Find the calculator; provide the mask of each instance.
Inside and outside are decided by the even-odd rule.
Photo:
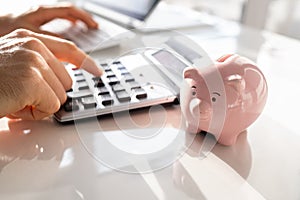
[[[55,119],[60,122],[65,122],[108,114],[157,105],[161,104],[177,102],[179,91],[178,84],[173,80],[169,78],[170,74],[166,74],[162,69],[164,67],[160,65],[159,62],[155,63],[150,59],[155,59],[154,55],[159,53],[161,57],[168,52],[162,50],[158,52],[154,51],[125,56],[117,60],[97,60],[98,64],[102,69],[104,73],[101,77],[96,77],[83,70],[79,69],[74,70],[74,66],[68,64],[66,67],[73,81],[72,89],[67,92],[67,101],[61,107],[59,111],[54,114]],[[173,56],[170,53],[166,56]],[[172,59],[178,59],[174,57]]]

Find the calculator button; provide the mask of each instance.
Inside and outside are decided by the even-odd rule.
[[[78,89],[81,90],[85,90],[89,89],[89,87],[87,83],[85,82],[79,82],[78,85]]]
[[[70,112],[79,110],[79,106],[77,102],[73,101],[67,101],[63,106],[63,107],[66,112]]]
[[[126,90],[125,89],[121,84],[116,84],[112,86],[112,90],[115,92],[122,91]]]
[[[101,80],[101,77],[93,77],[92,79],[96,82],[97,81]]]
[[[129,83],[131,90],[139,88],[141,88],[140,84],[138,82],[132,81],[133,82],[129,82]]]
[[[118,91],[120,92],[116,92],[117,99],[121,102],[124,102],[132,100],[131,99],[131,98],[127,92],[125,91]]]
[[[75,99],[91,96],[93,96],[93,93],[89,90],[82,90],[84,91],[74,92],[69,92],[67,93],[67,97],[70,99]]]
[[[107,63],[106,63],[99,64],[103,67],[108,66],[108,64]]]
[[[108,70],[110,71],[106,71],[106,76],[107,78],[114,77],[116,76],[112,70]]]
[[[111,69],[111,67],[107,65],[103,66],[102,66],[105,72],[108,71],[112,70]]]
[[[85,82],[85,79],[80,79],[75,81],[78,83],[83,82]]]
[[[79,70],[75,70],[74,72],[74,76],[83,76],[83,73]]]
[[[99,87],[104,87],[105,85],[102,79],[98,79],[100,80],[95,81],[95,87],[101,88]]]
[[[99,87],[99,91],[98,95],[100,95],[109,94],[109,90],[104,86],[103,87]]]
[[[106,94],[104,95],[100,95],[102,102],[103,105],[106,106],[113,104],[114,100],[112,98],[110,94]]]
[[[119,65],[118,65],[117,69],[120,70],[127,70],[126,67],[121,64]]]
[[[111,64],[118,65],[116,64],[121,64],[121,62],[119,61],[115,61]]]
[[[125,75],[130,74],[129,72],[125,67],[124,69],[120,69],[120,71],[121,75]]]
[[[76,82],[84,82],[85,81],[85,77],[83,76],[78,76],[76,77],[75,78]]]
[[[73,89],[72,88],[66,91],[68,93],[69,92],[73,92]]]
[[[114,85],[120,83],[120,82],[116,77],[113,77],[109,78],[109,83],[108,81],[109,85]]]
[[[125,80],[125,82],[130,82],[135,81],[134,77],[129,73],[123,76],[123,77]]]
[[[142,88],[136,88],[138,89],[134,89],[133,92],[135,92],[137,100],[138,99],[142,99],[147,98],[147,94],[145,90]]]
[[[97,103],[94,97],[84,97],[86,98],[82,98],[81,101],[85,109],[90,108],[95,108],[97,105]]]

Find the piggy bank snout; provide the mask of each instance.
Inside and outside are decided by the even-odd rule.
[[[200,131],[199,123],[200,121],[200,108],[199,108],[201,100],[197,98],[192,98],[186,106],[184,111],[185,113],[185,117],[187,121],[186,126],[187,124],[187,130],[192,133],[196,133]]]
[[[187,121],[187,130],[192,133],[196,133],[202,130],[206,130],[207,129],[206,124],[207,126],[207,122],[209,122],[211,117],[211,113],[212,109],[211,108],[211,104],[199,98],[195,97],[188,102],[188,105],[185,106],[185,110],[182,112],[185,112],[185,117]]]

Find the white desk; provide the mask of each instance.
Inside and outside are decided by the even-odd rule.
[[[236,52],[256,60],[266,76],[269,87],[269,98],[264,112],[256,122],[243,134],[239,138],[237,144],[231,147],[217,145],[206,159],[197,159],[197,153],[203,137],[199,135],[182,157],[166,167],[153,173],[141,174],[128,174],[111,169],[101,162],[95,156],[105,151],[100,140],[101,136],[112,134],[117,139],[123,135],[125,130],[136,130],[142,132],[147,129],[160,127],[161,121],[154,119],[165,119],[165,127],[162,132],[167,134],[176,131],[181,121],[180,106],[173,106],[152,110],[152,123],[147,110],[141,110],[131,113],[132,120],[142,127],[138,129],[130,125],[118,127],[118,122],[129,120],[126,114],[103,117],[99,121],[87,120],[75,124],[61,125],[50,119],[39,121],[25,121],[9,122],[5,119],[0,119],[0,199],[23,199],[62,199],[66,200],[83,199],[220,199],[265,199],[299,199],[300,173],[300,128],[299,124],[300,99],[299,80],[300,69],[298,60],[300,47],[300,42],[268,33],[263,33],[243,27],[223,37],[219,37],[218,30],[207,30],[194,28],[184,31],[203,46],[214,59],[225,53]],[[155,163],[168,159],[172,152],[156,158]],[[113,48],[105,53],[101,52],[101,56],[108,56],[119,48]],[[110,158],[124,160],[111,153]],[[101,130],[94,125],[101,125]],[[190,137],[183,135],[182,139]],[[124,142],[124,148],[128,145]]]

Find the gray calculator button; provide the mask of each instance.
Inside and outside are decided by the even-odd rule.
[[[96,80],[95,81],[95,87],[101,88],[99,87],[104,87],[105,85],[102,79],[101,78]]]
[[[74,72],[74,76],[83,76],[83,74],[81,70],[77,69],[75,69]]]
[[[116,76],[112,70],[108,70],[110,71],[106,71],[106,76],[107,78],[114,77]]]
[[[82,98],[81,101],[85,109],[90,108],[95,108],[97,105],[97,103],[94,97],[84,97],[86,98]]]
[[[72,101],[67,101],[63,106],[63,107],[66,112],[70,112],[79,110],[79,106],[77,101],[73,101],[71,100]]]
[[[85,82],[85,79],[79,79],[75,81],[79,83],[81,82]]]
[[[117,77],[113,77],[109,78],[109,83],[108,81],[109,85],[114,85],[120,83],[120,82]]]
[[[112,70],[111,69],[111,67],[106,64],[107,65],[102,66],[102,68],[103,68],[105,72],[108,71]]]
[[[104,95],[98,95],[101,97],[102,103],[105,107],[106,106],[113,104],[114,101],[110,94],[106,94]]]
[[[104,86],[103,87],[99,87],[99,91],[98,95],[100,95],[109,94],[109,90]]]
[[[121,69],[120,72],[122,76],[125,75],[130,74],[128,70],[125,68],[126,69]]]
[[[142,88],[136,88],[138,89],[134,89],[133,92],[135,92],[137,100],[138,99],[142,99],[147,98],[147,94],[145,90]]]
[[[81,90],[85,90],[89,89],[89,87],[87,83],[85,82],[79,82],[78,85],[78,89]]]
[[[126,89],[120,84],[116,84],[112,86],[112,90],[115,92],[123,91]]]
[[[134,77],[129,73],[125,75],[121,78],[125,79],[125,82],[130,82],[135,81]]]
[[[67,97],[70,99],[75,99],[91,96],[93,96],[93,93],[89,90],[81,90],[83,91],[75,92],[69,92],[67,93]]]
[[[76,76],[75,78],[76,82],[84,82],[85,81],[85,77],[82,75],[80,76]]]
[[[101,80],[101,77],[97,76],[98,77],[94,77],[92,78],[95,82]]]
[[[99,81],[95,83],[95,87],[104,87],[106,85],[101,81]]]
[[[141,88],[140,84],[138,82],[132,81],[133,82],[129,82],[129,83],[131,90],[139,88]]]
[[[111,64],[118,65],[122,63],[119,61],[115,61]]]
[[[84,86],[81,86],[77,89],[82,90],[88,90],[89,89],[88,85]]]
[[[124,102],[132,100],[131,99],[131,98],[127,92],[125,91],[118,91],[120,92],[116,92],[117,99],[121,102]]]

